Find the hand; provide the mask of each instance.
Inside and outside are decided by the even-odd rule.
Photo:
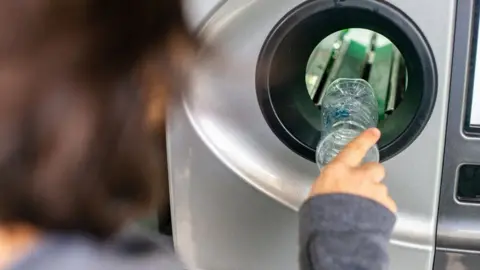
[[[361,165],[362,160],[370,148],[377,142],[380,137],[380,131],[374,128],[365,131],[350,143],[338,154],[336,158],[323,168],[322,172],[313,185],[310,196],[325,194],[342,193],[355,195],[367,198],[375,201],[383,205],[391,211],[395,213],[397,210],[396,204],[389,195],[387,187],[382,182],[385,176],[385,169],[380,163],[369,163]]]

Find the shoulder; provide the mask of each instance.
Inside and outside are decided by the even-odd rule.
[[[25,269],[34,270],[52,270],[61,269],[82,270],[86,269],[99,270],[118,270],[144,270],[157,269],[180,270],[184,269],[174,253],[171,239],[167,237],[152,233],[133,227],[125,230],[105,243],[99,243],[80,235],[71,236],[59,235],[50,235],[45,238],[32,253],[21,262],[15,266],[12,270],[21,270]]]

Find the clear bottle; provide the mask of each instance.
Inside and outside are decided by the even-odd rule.
[[[316,151],[316,161],[320,169],[327,164],[351,141],[366,129],[377,126],[378,122],[378,104],[373,89],[367,81],[360,79],[346,79],[342,78],[334,81],[327,88],[321,105],[322,115],[322,136]],[[379,151],[377,146],[373,146],[369,151],[362,162],[379,162]]]

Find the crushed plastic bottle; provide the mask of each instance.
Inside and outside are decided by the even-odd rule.
[[[319,167],[323,167],[336,157],[337,154],[351,141],[366,129],[377,126],[378,122],[378,104],[374,94],[374,90],[369,83],[361,79],[342,79],[334,80],[327,88],[321,105],[322,115],[322,136],[316,151],[316,161]],[[362,162],[379,162],[379,151],[377,146],[373,146],[369,151]]]

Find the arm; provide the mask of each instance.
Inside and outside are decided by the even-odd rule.
[[[384,270],[389,268],[387,248],[389,240],[395,221],[395,215],[385,207],[374,201],[357,196],[344,194],[317,195],[309,199],[302,207],[300,211],[300,270]]]

